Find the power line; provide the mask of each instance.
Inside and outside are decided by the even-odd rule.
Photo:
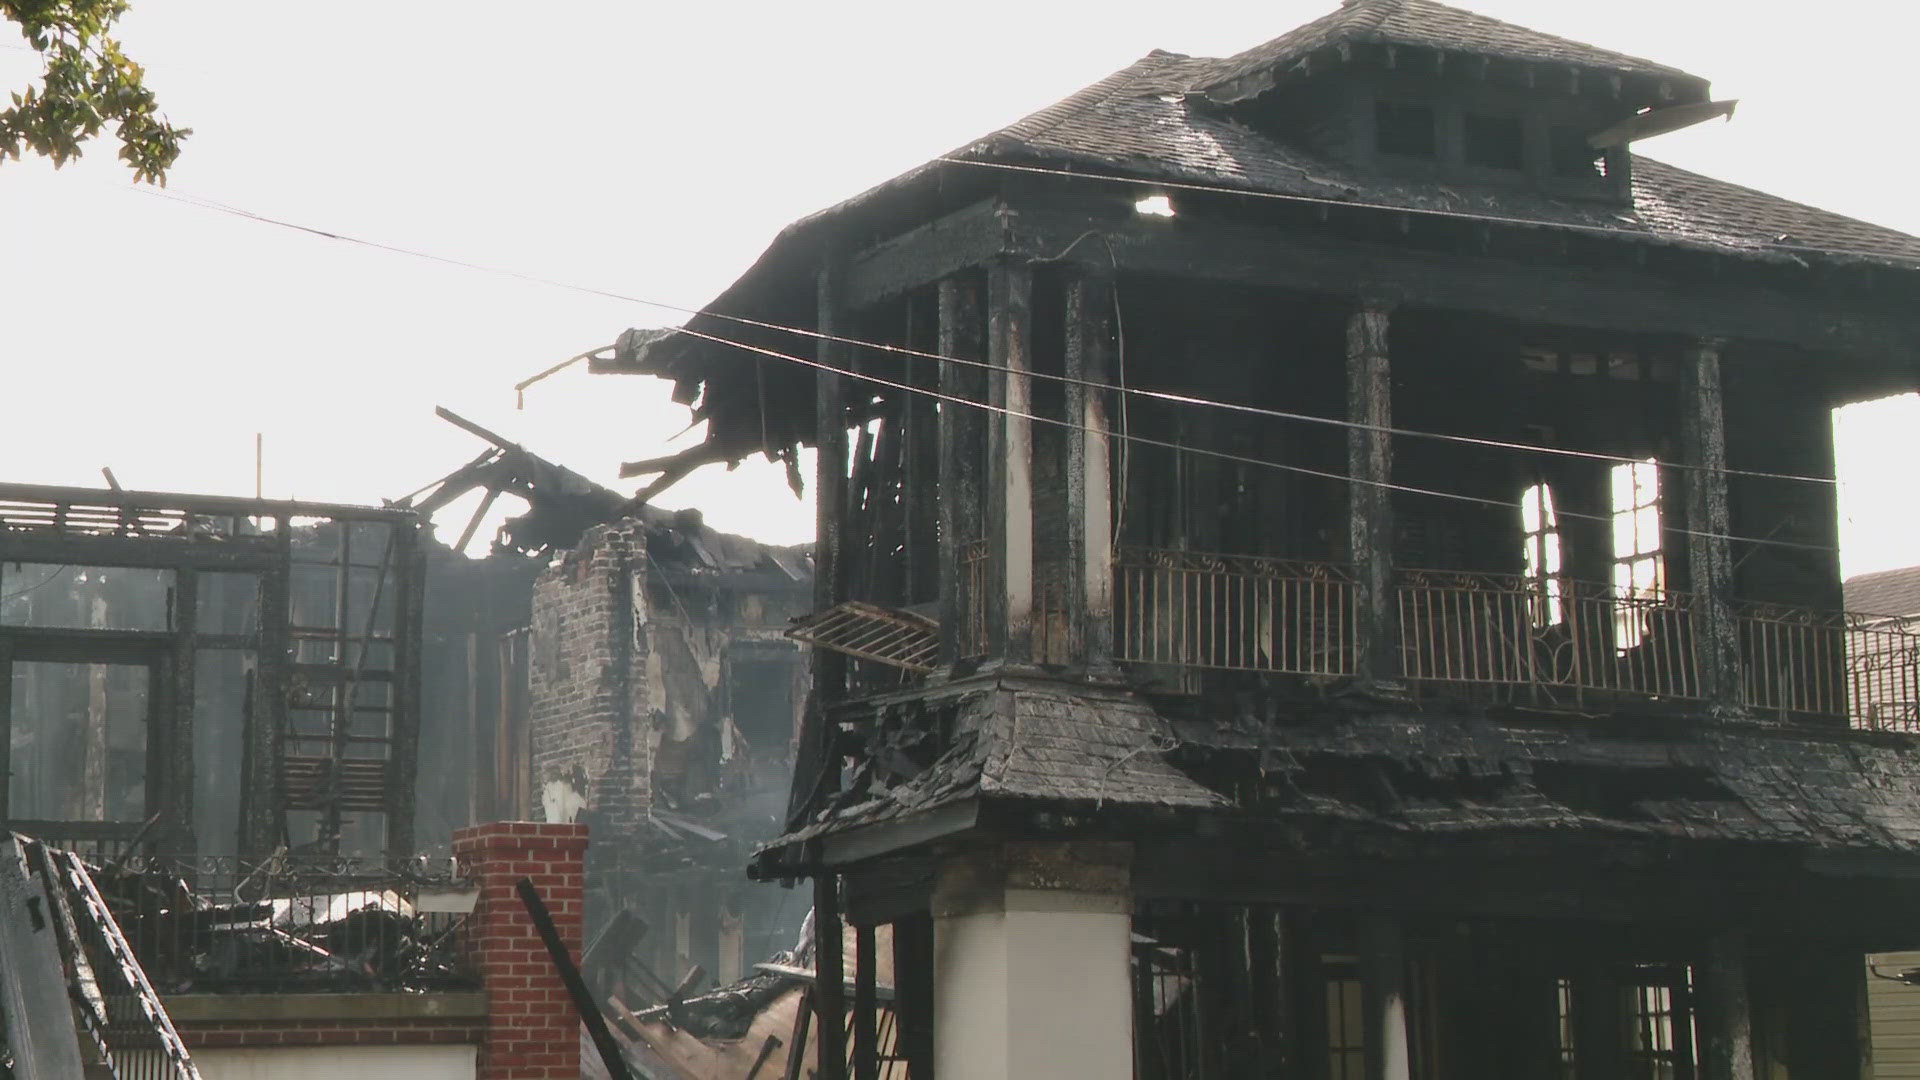
[[[496,273],[540,284],[697,315],[700,311],[669,304],[421,252],[279,220],[211,201],[182,196],[162,190],[141,188],[149,194],[319,236],[475,270]],[[1122,432],[1108,432],[1111,437],[1138,444],[1350,484],[1363,484],[1393,491],[1517,511],[1519,503],[1370,480],[1180,444]],[[1069,421],[1022,413],[905,384],[682,327],[677,332],[834,374],[842,374],[907,393],[919,393],[944,401],[1074,430],[1086,429]],[[996,368],[987,362],[947,357],[827,335],[808,330],[728,316],[718,317],[799,335],[872,348],[909,352],[933,359]],[[1665,530],[1681,535],[1826,553],[1838,553],[1835,547],[1675,528]],[[1611,517],[1564,511],[1560,517],[1611,525]],[[1304,417],[1336,425],[1381,431],[1356,422]],[[1102,384],[1088,384],[1103,389],[1123,389]],[[1508,444],[1518,448],[1537,449],[1524,444]],[[1636,460],[1607,458],[1623,464]]]
[[[1105,434],[1117,439],[1188,454],[1319,478],[1339,483],[1363,485],[1391,491],[1518,511],[1520,503],[1361,478],[1135,435],[1110,431]],[[905,392],[925,395],[939,401],[976,408],[999,415],[1084,432],[1088,428],[1068,420],[1014,411],[1005,407],[972,400],[780,352],[771,349],[684,328],[680,331],[698,338],[837,375],[844,376]],[[1662,526],[1662,531],[1684,536],[1779,547],[1830,554],[1838,552],[1835,547]],[[1613,517],[1562,510],[1556,516],[1608,525],[1615,524]]]
[[[690,316],[704,316],[737,324],[886,353],[1005,373],[1007,367],[982,360],[949,356],[889,343],[875,342],[736,315],[713,312],[441,256],[269,217],[218,202],[158,189],[140,188],[143,193],[325,238],[482,272],[499,274],[536,284],[648,306]],[[1627,456],[1380,425],[1209,399],[1193,395],[1106,383],[1062,374],[1027,372],[1028,377],[1182,405],[1213,408],[1265,418],[1310,423],[1517,452],[1598,461],[1622,466],[1641,460]],[[1832,486],[1836,481],[1831,478],[1733,468],[1716,470],[1727,475]],[[600,350],[596,349],[576,356],[514,387],[523,393],[526,386]],[[1707,466],[1670,461],[1661,463],[1664,468],[1687,471],[1707,471]],[[682,326],[676,331],[704,337]],[[1078,178],[1087,174],[1065,173]]]

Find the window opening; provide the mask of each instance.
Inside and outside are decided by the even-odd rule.
[[[1518,171],[1524,169],[1524,135],[1520,118],[1469,113],[1464,116],[1464,158],[1468,165],[1501,170]]]
[[[1605,151],[1593,148],[1588,144],[1586,135],[1578,128],[1556,126],[1550,130],[1550,165],[1553,175],[1560,178],[1589,180],[1606,179],[1608,172]]]
[[[1325,956],[1323,960],[1325,979],[1328,1061],[1327,1080],[1363,1080],[1365,1073],[1365,1033],[1363,987],[1356,958],[1343,956]]]
[[[1381,101],[1376,104],[1376,142],[1381,153],[1431,160],[1437,157],[1436,115],[1431,106]]]
[[[1578,1061],[1573,986],[1571,980],[1559,977],[1556,981],[1557,1037],[1559,1076],[1564,1080],[1576,1080],[1578,1073]]]
[[[1665,586],[1662,550],[1662,526],[1660,512],[1658,462],[1652,458],[1613,466],[1611,476],[1614,561],[1613,592],[1616,649],[1623,652],[1641,645],[1647,636],[1655,606],[1661,602]]]
[[[1561,540],[1551,487],[1544,482],[1527,487],[1521,498],[1521,519],[1525,543],[1525,562],[1530,621],[1534,628],[1544,628],[1561,624],[1565,620],[1561,577],[1562,567]]]
[[[1684,1001],[1691,982],[1691,969],[1644,965],[1637,970],[1635,984],[1626,987],[1626,1047],[1629,1076],[1639,1080],[1685,1080],[1693,1075],[1693,1035],[1691,1014]]]

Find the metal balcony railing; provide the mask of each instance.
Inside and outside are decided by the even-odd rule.
[[[1346,568],[1322,563],[1141,548],[1123,549],[1117,563],[1115,658],[1136,663],[1332,677],[1353,674],[1357,649],[1354,581]]]
[[[1405,570],[1398,575],[1394,601],[1403,676],[1416,685],[1507,688],[1511,697],[1545,707],[1591,708],[1622,697],[1700,702],[1707,695],[1699,646],[1704,605],[1694,594],[1665,589],[1650,593],[1561,579],[1548,583],[1518,575]],[[1115,560],[1115,658],[1132,664],[1334,678],[1357,673],[1356,581],[1349,567],[1330,563],[1128,547]],[[1730,699],[1764,717],[1846,720],[1857,728],[1920,732],[1920,620],[1747,603],[1733,606],[1740,669]],[[1035,574],[1035,656],[1056,662],[1067,647],[1063,567],[1042,565]],[[987,652],[989,559],[984,543],[967,547],[963,656]]]

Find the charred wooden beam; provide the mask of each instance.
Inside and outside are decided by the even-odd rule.
[[[991,653],[1010,663],[1025,663],[1033,658],[1034,552],[1031,371],[1033,279],[1028,263],[1003,259],[989,268],[988,353],[992,411],[988,420],[988,511],[990,580],[994,589],[987,608]]]
[[[1348,547],[1357,585],[1356,610],[1359,650],[1357,669],[1364,681],[1397,679],[1400,667],[1394,588],[1393,543],[1393,509],[1388,486],[1392,480],[1391,376],[1388,346],[1389,312],[1383,304],[1365,303],[1349,317],[1347,331],[1347,372],[1348,418],[1355,426],[1348,428]]]
[[[896,1039],[898,1054],[907,1061],[909,1080],[933,1080],[933,972],[935,960],[933,923],[929,913],[923,910],[897,919],[893,924],[893,967],[895,987]]]
[[[822,1080],[847,1080],[847,1020],[843,942],[843,924],[840,911],[838,875],[822,868],[814,877],[815,980],[813,990],[818,1044],[816,1076]]]
[[[0,636],[0,821],[9,820],[12,730],[12,685],[14,657],[11,642]]]
[[[850,307],[862,308],[920,287],[927,286],[988,263],[1006,247],[1007,210],[992,198],[960,209],[863,250],[850,259],[846,277],[846,298]]]
[[[963,555],[968,545],[984,538],[983,489],[985,417],[979,409],[959,402],[984,402],[987,381],[983,369],[947,360],[939,364],[939,387],[946,402],[939,412],[939,556],[943,662],[949,664],[969,653],[962,640],[971,628],[966,615],[981,599],[970,594]],[[960,360],[984,360],[986,349],[985,310],[979,281],[971,276],[943,279],[938,290],[938,354]]]
[[[1755,1075],[1751,1010],[1748,988],[1745,935],[1734,930],[1715,934],[1708,942],[1706,962],[1700,966],[1697,988],[1699,1017],[1703,1051],[1699,1074],[1702,1080],[1751,1080]]]
[[[1685,475],[1687,546],[1691,590],[1698,599],[1695,650],[1702,695],[1721,712],[1733,709],[1740,694],[1739,629],[1732,610],[1734,565],[1731,553],[1724,398],[1721,379],[1721,342],[1705,339],[1689,350],[1686,356],[1682,430],[1684,460],[1693,467]]]
[[[853,1071],[855,1080],[878,1080],[877,973],[876,937],[874,928],[868,924],[855,927],[855,955],[853,1022]]]
[[[827,368],[816,375],[815,427],[817,452],[815,489],[817,513],[815,549],[814,609],[824,610],[850,597],[845,592],[844,515],[835,511],[847,505],[848,446],[845,377],[835,372],[846,367],[844,346],[833,338],[842,334],[844,316],[838,259],[830,254],[823,262],[816,279],[817,328],[816,361]],[[815,699],[823,706],[837,699],[845,688],[846,666],[843,657],[828,653],[813,656]]]
[[[1300,229],[1184,218],[1180,229],[1149,228],[1129,217],[1090,222],[1085,210],[1022,206],[1006,247],[1011,256],[1053,257],[1096,224],[1112,246],[1119,270],[1335,296],[1369,295],[1408,305],[1456,310],[1576,328],[1773,342],[1879,358],[1888,371],[1904,370],[1916,356],[1920,322],[1912,313],[1775,284],[1678,277],[1568,264],[1540,265],[1509,259],[1354,240]],[[1096,254],[1081,251],[1073,256],[1091,264]]]
[[[1069,641],[1078,643],[1080,661],[1094,668],[1110,667],[1113,654],[1113,547],[1107,403],[1105,391],[1095,388],[1110,382],[1113,333],[1113,281],[1095,272],[1080,272],[1069,282],[1066,295],[1065,416],[1071,427],[1065,433],[1067,449],[1066,474]]]
[[[915,604],[938,599],[941,558],[938,551],[937,486],[940,450],[937,392],[940,372],[933,361],[917,357],[910,360],[905,382],[923,392],[908,394],[900,413],[905,443],[902,469],[906,603]],[[922,292],[907,303],[905,340],[911,350],[941,354],[935,296]]]
[[[1400,924],[1395,916],[1375,914],[1362,917],[1361,961],[1365,1015],[1365,1076],[1370,1080],[1412,1080],[1408,1025],[1405,948]]]

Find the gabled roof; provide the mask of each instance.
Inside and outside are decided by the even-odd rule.
[[[1386,208],[1473,215],[1509,225],[1601,231],[1623,239],[1708,249],[1732,256],[1784,261],[1894,262],[1920,264],[1920,238],[1636,156],[1630,205],[1567,198],[1518,188],[1412,180],[1360,169],[1245,125],[1205,99],[1198,91],[1219,79],[1221,61],[1155,51],[1134,64],[949,156],[957,158],[1040,163],[1091,172]],[[1393,0],[1440,8],[1428,0]]]
[[[1843,585],[1845,607],[1850,612],[1877,615],[1902,617],[1920,615],[1920,565],[1859,575],[1847,579]]]
[[[1705,81],[1673,67],[1540,32],[1428,0],[1346,0],[1339,10],[1220,63],[1214,75],[1200,87],[1219,100],[1239,100],[1272,86],[1280,73],[1319,51],[1342,46],[1381,45],[1424,48],[1533,63],[1564,65],[1613,73],[1654,76],[1690,85],[1684,88],[1704,95]]]

